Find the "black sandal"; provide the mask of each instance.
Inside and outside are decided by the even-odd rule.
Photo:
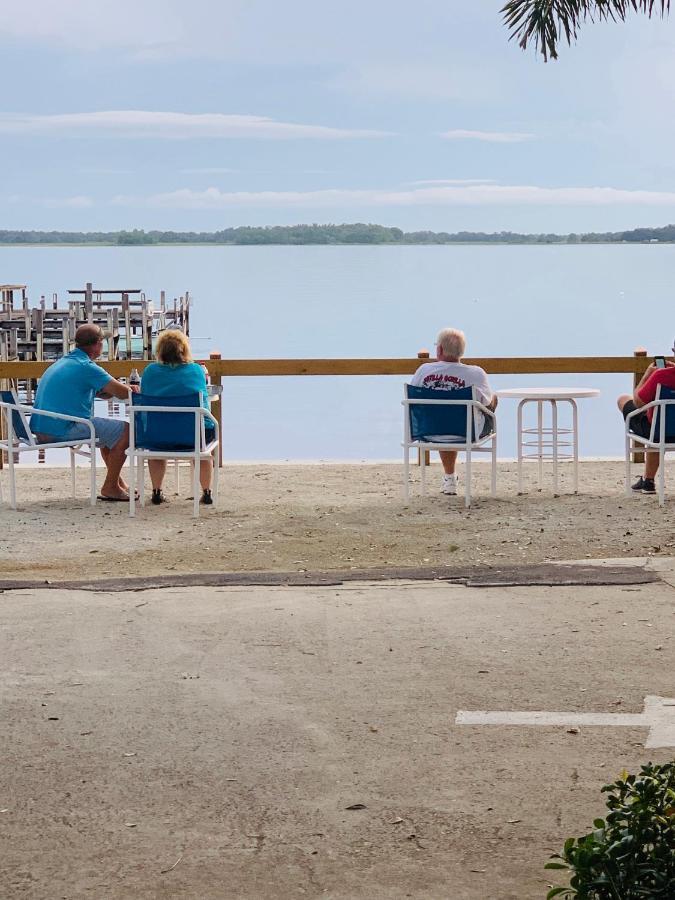
[[[212,494],[210,489],[204,489],[200,501],[201,504],[206,505],[212,505],[213,501]]]
[[[153,489],[152,492],[151,501],[153,505],[158,505],[168,502],[161,489]]]

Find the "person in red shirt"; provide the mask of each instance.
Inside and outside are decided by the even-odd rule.
[[[655,400],[658,386],[662,385],[675,390],[675,362],[667,360],[665,368],[657,368],[654,363],[649,366],[638,384],[632,396],[625,394],[618,398],[617,404],[625,419],[630,413]],[[645,472],[631,488],[635,491],[654,495],[656,491],[654,480],[659,466],[659,454],[655,452],[645,452]],[[651,408],[631,418],[631,431],[648,438],[650,434],[654,410]]]

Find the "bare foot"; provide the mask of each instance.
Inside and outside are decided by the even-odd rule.
[[[110,493],[106,492],[104,492],[103,488],[99,497],[101,500],[108,501],[129,502],[129,494],[125,492],[119,491],[114,491]]]

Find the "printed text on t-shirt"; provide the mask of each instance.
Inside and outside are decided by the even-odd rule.
[[[462,388],[466,386],[466,382],[461,378],[454,375],[437,373],[432,373],[423,378],[423,386],[427,388],[434,389],[454,390]]]

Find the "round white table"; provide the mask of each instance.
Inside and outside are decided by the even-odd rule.
[[[558,487],[558,462],[562,460],[572,460],[574,465],[574,493],[578,491],[578,414],[576,400],[600,396],[600,390],[592,388],[515,388],[496,391],[497,396],[501,398],[519,399],[517,429],[518,451],[518,491],[522,492],[522,464],[524,459],[538,460],[540,486],[543,479],[543,460],[551,460],[553,464],[553,487],[556,494]],[[572,428],[560,428],[558,424],[558,404],[561,402],[569,403],[572,410]],[[529,403],[537,403],[537,424],[535,428],[523,428],[523,407]],[[550,404],[551,412],[551,427],[544,427],[544,403]],[[527,448],[536,448],[534,452],[529,452]],[[535,436],[534,440],[526,439],[531,435]]]

